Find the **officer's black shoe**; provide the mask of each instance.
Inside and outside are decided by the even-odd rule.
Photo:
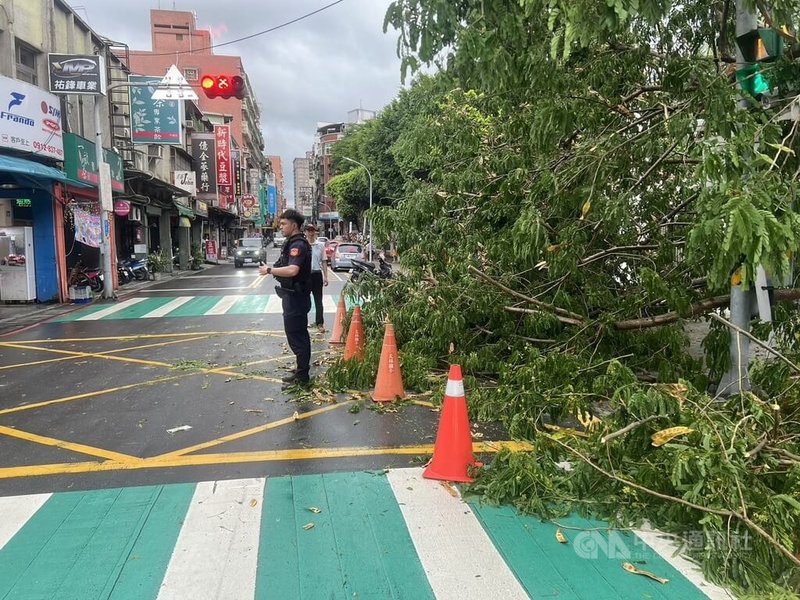
[[[296,378],[289,381],[285,381],[281,388],[282,391],[286,391],[295,388],[302,388],[304,389],[309,387],[311,383],[309,378],[302,379],[300,378]]]
[[[297,378],[295,371],[296,370],[292,370],[288,375],[281,378],[282,383],[295,383]]]

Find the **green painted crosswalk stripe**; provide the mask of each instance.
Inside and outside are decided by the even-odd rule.
[[[220,296],[197,296],[166,315],[168,318],[177,317],[202,316],[215,305],[220,300]]]
[[[553,597],[576,600],[587,598],[595,600],[616,600],[620,598],[636,598],[696,600],[706,599],[705,595],[665,560],[631,532],[613,530],[608,532],[608,522],[588,520],[575,515],[558,519],[569,542],[561,545],[555,537],[557,526],[520,513],[507,506],[498,507],[482,505],[478,500],[472,498],[467,502],[508,565],[531,597]],[[668,591],[661,584],[646,577],[633,576],[622,568],[622,562],[631,562],[640,568],[670,579]]]
[[[333,599],[368,598],[433,599],[432,592],[386,477],[363,472],[300,476],[267,480],[263,509],[256,592],[256,598],[329,598]],[[268,543],[276,538],[285,541],[281,546]],[[318,507],[320,512],[311,512],[309,507]],[[314,523],[314,528],[303,529],[309,523]]]
[[[57,322],[67,322],[74,321],[82,317],[95,313],[108,307],[107,305],[97,304],[78,309],[70,313],[57,318],[52,321]]]
[[[162,306],[173,299],[169,297],[151,297],[130,306],[122,310],[113,313],[105,317],[102,317],[101,320],[134,319],[139,318],[152,311]]]
[[[164,573],[194,486],[172,486],[167,490],[159,486],[104,490],[85,493],[73,492],[53,495],[0,552],[0,596],[6,600],[30,600],[36,598],[112,598],[126,599],[154,597]],[[133,559],[134,553],[164,544],[163,550]],[[150,595],[135,590],[135,582],[153,591]],[[119,593],[114,592],[119,576],[124,582]],[[140,560],[145,564],[129,566],[129,561]],[[140,536],[148,539],[142,544],[136,543]],[[143,577],[142,570],[149,571],[151,575]]]
[[[270,296],[268,295],[247,295],[237,301],[225,314],[246,314],[263,313],[269,300]]]

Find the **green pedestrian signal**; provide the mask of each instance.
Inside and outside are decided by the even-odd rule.
[[[757,99],[770,90],[770,86],[766,79],[761,72],[760,65],[756,63],[742,67],[736,71],[736,78],[742,90],[751,96]]]

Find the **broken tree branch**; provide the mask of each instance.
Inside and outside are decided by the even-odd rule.
[[[554,313],[563,317],[568,317],[568,321],[561,320],[566,323],[575,324],[581,323],[584,319],[582,315],[542,302],[511,289],[471,265],[466,268],[472,273],[477,275],[484,280],[505,292],[519,299],[534,305],[541,309],[542,311]],[[515,311],[518,312],[539,312],[537,311]]]
[[[630,431],[646,423],[658,418],[662,415],[652,415],[640,420],[632,423],[616,431],[606,435],[600,439],[601,443],[606,443],[611,440],[621,436]]]
[[[578,266],[584,266],[590,263],[610,255],[616,254],[622,252],[626,252],[636,250],[649,250],[656,249],[660,246],[651,244],[650,245],[615,246],[596,253],[581,260],[578,264]]]
[[[527,314],[541,314],[549,311],[547,311],[509,306],[505,306],[504,309],[510,312],[513,312]],[[584,321],[562,316],[558,314],[549,313],[562,323],[572,325],[582,325]]]
[[[791,361],[778,351],[772,348],[766,343],[760,340],[748,332],[732,323],[719,315],[712,313],[709,316],[715,320],[724,324],[728,327],[734,330],[748,338],[759,346],[771,353],[781,360],[796,372],[800,373],[800,367]]]

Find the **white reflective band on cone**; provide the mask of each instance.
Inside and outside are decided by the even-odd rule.
[[[465,395],[463,384],[463,381],[448,380],[445,392],[445,396],[456,397],[464,397]]]

